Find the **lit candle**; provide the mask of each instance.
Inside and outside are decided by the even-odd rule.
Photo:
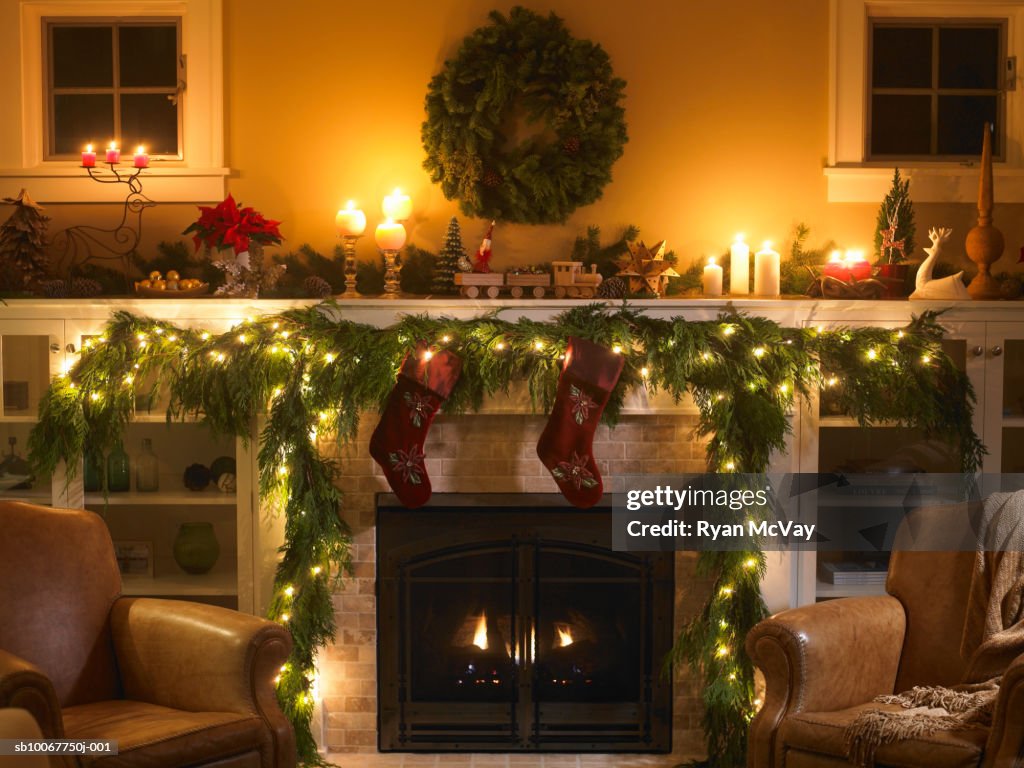
[[[765,241],[761,250],[755,254],[754,291],[755,295],[775,297],[780,295],[780,254],[772,249],[770,241]]]
[[[714,256],[708,258],[708,264],[704,268],[702,281],[703,291],[703,295],[711,297],[717,297],[722,295],[723,291],[723,268],[717,265]]]
[[[871,277],[871,265],[864,257],[864,251],[860,250],[847,250],[844,256],[844,262],[852,277],[858,280],[863,280]]]
[[[108,146],[106,153],[106,162],[111,164],[118,163],[120,158],[120,151],[117,147],[115,142],[112,141]]]
[[[336,218],[336,225],[339,235],[344,236],[361,236],[365,230],[367,220],[364,212],[355,208],[355,202],[350,200],[347,203],[345,208],[338,211]]]
[[[382,208],[384,216],[394,221],[403,221],[409,218],[412,210],[412,204],[409,196],[402,193],[400,189],[396,188],[392,194],[385,197],[383,201]]]
[[[149,156],[146,154],[144,146],[139,145],[136,149],[136,152],[134,156],[134,167],[139,168],[146,168],[149,164]]]
[[[730,293],[735,294],[748,294],[750,289],[749,280],[749,259],[750,251],[749,246],[745,243],[743,234],[737,234],[730,250],[731,259]]]
[[[406,239],[406,232],[404,226],[400,223],[388,219],[377,226],[375,233],[376,243],[381,250],[400,250],[404,244]]]
[[[96,153],[93,148],[93,144],[88,144],[86,148],[82,153],[81,158],[83,167],[95,167],[96,161]]]

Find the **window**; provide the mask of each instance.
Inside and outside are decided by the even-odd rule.
[[[1005,24],[999,22],[963,20],[952,22],[929,22],[914,20],[873,20],[870,38],[870,96],[868,104],[868,159],[937,159],[958,160],[973,159],[980,155],[984,123],[995,126],[993,152],[998,159],[1005,141],[1002,76],[1005,53]]]
[[[218,202],[225,196],[225,181],[231,170],[224,166],[223,0],[0,0],[0,73],[0,138],[0,197],[16,195],[20,188],[31,188],[34,197],[51,203],[118,202],[116,188],[94,182],[80,167],[80,153],[85,143],[103,144],[113,138],[130,154],[140,142],[160,161],[151,164],[145,175],[146,196],[163,203]],[[69,72],[59,53],[63,43],[88,51],[89,57],[72,56],[79,63]],[[70,108],[75,118],[59,117]],[[58,38],[56,49],[50,39],[55,32]]]
[[[114,138],[125,149],[144,144],[152,157],[181,158],[181,94],[184,85],[179,19],[120,20],[109,22],[58,21],[47,19],[46,23],[47,111],[46,159],[74,158],[88,142],[101,147]]]
[[[829,124],[827,162],[824,168],[829,202],[875,203],[888,191],[894,165],[910,179],[915,203],[971,203],[977,201],[980,148],[984,121],[994,122],[995,179],[999,203],[1024,202],[1024,88],[1016,87],[1013,63],[1024,54],[1024,0],[829,0]]]

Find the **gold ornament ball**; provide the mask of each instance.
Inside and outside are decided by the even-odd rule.
[[[156,290],[161,291],[165,291],[167,288],[167,282],[162,279],[157,279],[152,282],[152,287]]]
[[[178,291],[180,286],[179,282],[175,279],[170,278],[170,273],[166,282],[166,289],[169,291]]]
[[[149,279],[154,282],[162,278],[161,272],[157,271],[152,271],[149,275]]]
[[[147,289],[152,287],[152,281],[147,278],[140,281],[139,286],[142,288],[147,288]]]
[[[180,276],[178,272],[174,270],[170,270],[167,272],[166,279],[169,281],[180,281]]]

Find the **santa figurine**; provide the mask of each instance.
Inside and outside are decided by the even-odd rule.
[[[496,221],[492,221],[477,252],[476,253],[473,260],[473,271],[477,273],[490,273],[491,269],[489,265],[492,256],[491,247],[493,229]]]

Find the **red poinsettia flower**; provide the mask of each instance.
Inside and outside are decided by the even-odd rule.
[[[279,244],[283,239],[278,228],[281,222],[267,219],[251,207],[240,208],[230,194],[226,199],[215,207],[199,206],[200,217],[185,230],[183,234],[193,233],[193,240],[196,250],[203,246],[210,248],[232,248],[236,254],[248,250],[252,241],[262,244]]]

